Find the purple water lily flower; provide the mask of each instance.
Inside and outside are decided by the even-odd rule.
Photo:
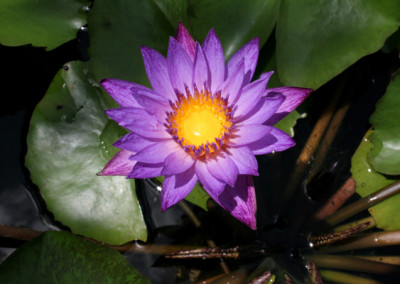
[[[226,65],[221,43],[212,28],[202,44],[195,42],[183,25],[179,24],[176,38],[170,37],[167,58],[151,48],[145,47],[141,48],[145,69],[152,89],[134,83],[113,79],[105,79],[100,83],[121,107],[106,111],[108,116],[131,132],[120,139],[113,145],[121,149],[107,164],[100,175],[123,175],[129,178],[151,178],[164,175],[165,179],[162,185],[161,200],[163,211],[176,204],[188,195],[195,185],[199,181],[210,196],[233,216],[253,229],[256,229],[256,202],[252,176],[258,176],[258,166],[255,156],[285,150],[295,145],[292,137],[272,126],[297,107],[312,90],[308,89],[287,87],[266,89],[268,81],[273,72],[263,73],[259,79],[251,82],[256,67],[259,51],[257,38],[253,39],[234,54]]]

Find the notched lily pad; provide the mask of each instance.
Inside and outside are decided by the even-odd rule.
[[[374,169],[381,173],[389,175],[400,175],[400,111],[400,74],[397,74],[389,85],[387,89],[386,93],[376,106],[376,110],[370,119],[371,122],[374,127],[374,131],[370,138],[374,146],[372,150],[369,154],[369,159]]]
[[[123,177],[108,177],[96,175],[105,165],[115,151],[109,142],[119,136],[121,131],[116,124],[111,123],[104,113],[105,103],[99,89],[91,84],[86,75],[87,71],[85,63],[75,62],[70,62],[66,68],[59,71],[43,99],[36,108],[31,119],[28,137],[28,151],[26,157],[26,164],[31,174],[33,182],[38,186],[48,208],[54,215],[55,219],[67,226],[75,233],[96,239],[111,244],[121,244],[135,239],[146,240],[147,233],[141,210],[137,199],[133,180],[128,180]]]
[[[356,181],[357,186],[356,188],[356,192],[363,197],[375,192],[388,185],[396,181],[396,179],[392,179],[380,174],[373,169],[367,158],[369,152],[373,146],[369,138],[373,131],[369,131],[366,135],[352,158],[352,165],[351,170],[353,177]],[[386,230],[400,230],[400,193],[390,198],[370,208],[369,211],[376,221],[377,227]]]
[[[152,283],[130,265],[124,257],[118,252],[87,240],[84,240],[68,232],[59,232],[49,231],[23,245],[4,261],[0,266],[0,283],[112,283]]]

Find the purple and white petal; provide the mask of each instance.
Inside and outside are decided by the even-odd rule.
[[[169,102],[164,98],[156,94],[152,91],[143,90],[136,88],[132,88],[132,91],[135,95],[136,100],[143,109],[150,114],[155,116],[159,122],[164,123],[166,115],[166,111],[170,109]]]
[[[126,150],[120,150],[106,165],[102,171],[97,175],[102,176],[127,176],[135,165],[136,161],[129,159],[136,153]]]
[[[164,162],[167,156],[174,152],[179,151],[183,151],[181,147],[173,140],[169,140],[164,140],[160,142],[151,145],[145,148],[140,152],[136,154],[133,158],[138,161],[146,163],[151,163],[153,164],[160,163]]]
[[[312,91],[312,89],[293,87],[280,87],[268,89],[264,91],[264,97],[271,97],[277,94],[281,94],[285,96],[285,100],[277,111],[266,123],[268,125],[274,125],[288,114],[298,107],[307,97]]]
[[[225,187],[225,183],[217,179],[209,172],[207,167],[206,162],[198,158],[195,164],[195,172],[199,180],[206,192],[215,196],[217,196],[223,191]]]
[[[133,87],[147,89],[146,87],[130,82],[122,80],[114,79],[103,79],[100,83],[102,86],[111,96],[121,107],[141,107],[135,99],[130,89]]]
[[[242,91],[244,72],[244,60],[241,60],[237,65],[235,70],[223,83],[220,88],[222,95],[223,98],[228,98],[228,105],[232,105],[235,104]]]
[[[230,159],[234,162],[238,170],[238,174],[241,175],[249,175],[258,176],[258,166],[257,161],[254,155],[250,149],[246,146],[242,147],[230,147],[225,150],[229,153],[229,155]]]
[[[228,145],[233,146],[237,146],[246,145],[260,139],[266,135],[271,131],[271,128],[267,126],[263,125],[255,124],[248,124],[250,125],[246,125],[238,126],[237,128],[232,131],[231,136],[227,142]]]
[[[204,86],[208,90],[210,90],[210,85],[211,79],[210,81],[211,76],[207,61],[204,54],[202,49],[199,43],[196,43],[196,50],[194,62],[193,77],[193,86],[196,86],[199,91],[204,91]]]
[[[277,110],[281,105],[286,98],[281,94],[276,94],[275,96],[267,97],[262,97],[255,107],[245,116],[235,121],[236,125],[251,124],[261,124],[268,120],[273,115],[274,115]]]
[[[217,179],[226,183],[233,187],[236,181],[238,173],[238,169],[233,161],[228,157],[227,153],[222,152],[217,155],[211,155],[211,157],[207,159],[207,163],[206,163],[208,171]]]
[[[295,144],[294,140],[288,134],[281,130],[277,128],[270,126],[271,130],[266,136],[254,142],[247,145],[252,152],[256,155],[260,155],[270,153],[274,151],[278,152],[283,151],[294,146]]]
[[[255,38],[249,42],[236,52],[227,63],[227,77],[234,72],[234,69],[238,62],[244,58],[245,64],[245,76],[243,81],[245,85],[249,83],[255,71],[257,63],[259,51],[259,42],[258,38]]]
[[[114,143],[113,146],[119,148],[131,151],[136,153],[141,151],[145,148],[151,145],[160,141],[162,140],[156,139],[146,138],[139,135],[135,133],[128,133]]]
[[[194,187],[198,180],[193,167],[186,171],[177,175],[167,176],[165,178],[162,185],[161,198],[161,210],[164,211],[179,202],[187,196]]]
[[[188,54],[192,60],[193,62],[195,57],[196,44],[194,40],[184,25],[180,22],[179,21],[177,31],[175,37],[176,40],[181,44],[183,48]]]
[[[193,95],[192,78],[193,80],[193,62],[187,53],[183,48],[179,42],[172,37],[171,36],[168,49],[167,64],[169,77],[173,88],[175,91],[184,94],[187,87]]]
[[[143,58],[144,64],[148,78],[152,87],[155,92],[169,100],[175,100],[176,96],[171,84],[169,77],[167,66],[167,59],[156,51],[150,48],[146,47],[142,47],[141,50]]]
[[[246,116],[255,106],[260,100],[262,96],[267,85],[269,79],[273,72],[269,72],[262,75],[260,79],[255,81],[250,84],[243,87],[241,95],[238,99],[236,105],[235,103],[234,115],[236,119],[240,119],[242,117]]]
[[[115,109],[107,110],[106,113],[108,116],[114,120],[121,126],[144,137],[162,139],[169,139],[171,138],[170,134],[166,131],[164,126],[152,116],[148,114],[145,110],[137,108],[117,108]]]
[[[256,227],[256,214],[257,208],[255,190],[252,178],[251,176],[242,175],[238,177],[234,187],[227,186],[223,192],[218,196],[210,196],[234,217],[248,226],[255,231]]]
[[[170,154],[169,154],[165,160],[165,164],[162,173],[162,175],[170,175],[179,174],[187,170],[192,167],[195,162],[195,160],[191,155],[187,153],[182,149],[179,151],[174,152]]]
[[[202,45],[203,51],[207,59],[208,64],[211,74],[211,92],[214,93],[216,92],[218,87],[221,85],[225,78],[225,60],[223,51],[221,43],[218,37],[212,28],[207,35]]]
[[[153,164],[144,163],[140,162],[137,162],[131,171],[127,176],[127,178],[138,178],[142,179],[149,178],[153,178],[161,176],[161,172],[163,167],[163,163]]]

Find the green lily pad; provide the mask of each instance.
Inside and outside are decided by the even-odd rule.
[[[220,0],[216,1],[212,0],[193,0],[188,2],[188,26],[193,36],[197,41],[201,42],[205,37],[211,28],[214,28],[220,39],[223,47],[226,58],[230,58],[236,51],[246,43],[255,37],[259,37],[260,47],[265,43],[272,32],[277,19],[281,0],[272,0],[268,1],[260,0]]]
[[[91,1],[79,0],[55,0],[51,1],[43,0],[2,0],[0,3],[0,43],[4,45],[15,46],[29,44],[36,46],[45,47],[52,49],[76,37],[78,30],[86,24],[86,13]]]
[[[214,27],[220,37],[227,59],[244,44],[256,36],[260,37],[260,46],[264,43],[272,31],[275,24],[279,6],[280,0],[268,1],[259,0],[255,1],[236,0],[232,1],[173,1],[169,0],[137,1],[124,1],[120,0],[110,1],[99,0],[95,2],[94,6],[89,15],[89,31],[91,42],[89,52],[91,57],[90,65],[96,79],[111,78],[123,79],[141,84],[148,85],[147,79],[139,46],[147,46],[155,49],[165,55],[167,50],[169,37],[174,36],[179,20],[184,23],[197,41],[202,42],[209,30]]]
[[[0,266],[0,282],[3,283],[107,283],[152,283],[148,279],[141,274],[133,267],[128,262],[120,253],[111,249],[80,238],[68,232],[59,232],[49,231],[23,245],[4,261]]]
[[[31,174],[33,182],[38,186],[48,208],[54,215],[55,219],[67,226],[75,233],[96,239],[111,244],[121,244],[135,239],[146,240],[147,232],[139,204],[136,195],[134,181],[128,180],[123,177],[106,177],[97,175],[115,152],[110,141],[115,141],[122,134],[115,124],[111,123],[104,113],[106,106],[98,87],[88,81],[86,64],[79,62],[71,62],[58,72],[42,101],[38,104],[31,119],[28,137],[28,151],[26,157],[26,164]]]
[[[373,132],[369,131],[366,135],[358,148],[352,158],[352,164],[351,171],[357,185],[356,192],[363,197],[375,192],[388,185],[396,181],[396,179],[391,179],[380,174],[374,170],[368,160],[367,156],[373,146],[369,138]],[[400,230],[400,193],[390,198],[370,208],[369,211],[376,221],[377,227],[386,230]]]
[[[277,43],[276,47],[279,75],[285,85],[300,86],[316,89],[340,73],[363,56],[374,52],[380,49],[388,37],[397,30],[400,24],[400,2],[396,0],[380,1],[372,0],[354,1],[350,0],[338,1],[327,1],[307,0],[303,1],[293,0],[282,1],[276,31]]]
[[[380,100],[376,106],[376,110],[370,119],[371,123],[374,127],[374,131],[370,138],[374,146],[372,150],[369,154],[369,158],[373,168],[380,173],[391,175],[400,175],[400,111],[400,76],[398,73],[389,85],[386,92],[385,96]]]

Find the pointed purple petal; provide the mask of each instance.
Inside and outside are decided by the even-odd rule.
[[[187,53],[183,48],[179,42],[174,39],[175,38],[170,37],[170,40],[168,50],[167,62],[168,72],[171,83],[174,90],[184,94],[187,86],[193,95],[192,81],[193,71],[193,62]]]
[[[106,165],[104,168],[98,175],[103,176],[127,176],[135,165],[136,161],[130,159],[135,153],[125,150],[120,150]]]
[[[218,87],[221,85],[225,78],[225,60],[223,51],[221,43],[214,30],[211,29],[203,42],[202,47],[204,53],[207,59],[208,64],[211,74],[211,92],[214,93],[216,92]]]
[[[269,97],[273,96],[277,94],[281,94],[285,96],[285,100],[277,111],[276,114],[271,117],[265,124],[270,125],[274,125],[284,117],[295,109],[303,102],[312,91],[312,89],[301,88],[295,87],[281,87],[275,88],[268,89],[264,91],[264,96]]]
[[[170,139],[171,140],[164,140],[160,142],[151,145],[145,148],[140,152],[133,157],[135,160],[146,163],[154,163],[152,164],[160,163],[164,162],[167,156],[170,154],[179,150],[182,151],[182,149],[174,140]]]
[[[237,107],[234,114],[235,118],[238,119],[247,115],[255,106],[260,100],[263,94],[269,79],[273,72],[269,72],[262,75],[260,79],[255,81],[248,85],[243,88],[241,95],[238,99],[237,103],[234,105]]]
[[[251,176],[238,176],[236,183],[234,187],[227,186],[223,192],[216,198],[210,195],[211,197],[234,217],[245,224],[249,227],[254,230],[256,229],[256,214],[257,208],[255,192],[253,181]]]
[[[259,50],[258,46],[259,42],[258,38],[255,38],[249,42],[245,45],[233,55],[227,64],[227,74],[228,76],[233,72],[235,67],[243,57],[245,61],[245,75],[244,84],[248,84],[250,82],[256,68],[258,58]]]
[[[237,177],[238,173],[238,169],[233,161],[229,157],[227,154],[223,152],[217,155],[212,155],[207,161],[207,169],[213,176],[219,180],[232,186],[235,184]]]
[[[247,145],[250,149],[255,155],[260,155],[270,153],[274,151],[280,152],[285,150],[294,146],[295,144],[294,140],[287,134],[283,131],[277,128],[271,126],[271,131],[267,135],[259,140],[254,142]]]
[[[177,151],[170,154],[169,154],[165,160],[165,163],[164,168],[162,172],[162,175],[172,175],[181,173],[187,170],[191,167],[192,167],[195,161],[192,156],[188,154],[182,149],[181,151]]]
[[[121,80],[113,79],[105,79],[100,82],[102,86],[111,96],[121,107],[139,107],[138,103],[135,99],[130,88],[135,87],[145,89],[149,89],[145,87],[131,82]]]
[[[233,72],[228,77],[223,83],[221,87],[222,95],[223,98],[228,98],[228,105],[232,105],[236,103],[237,99],[241,93],[242,89],[244,74],[244,60],[241,60],[237,65],[235,71]]]
[[[179,202],[187,196],[191,191],[194,187],[198,179],[194,171],[193,167],[178,175],[166,176],[162,185],[161,198],[161,207],[162,211],[166,211],[165,210]]]
[[[195,171],[198,178],[203,187],[206,191],[206,192],[215,196],[218,196],[223,190],[225,186],[225,183],[220,181],[213,176],[208,170],[205,161],[203,161],[199,159],[198,158],[195,164]]]
[[[261,124],[268,120],[279,108],[285,99],[285,97],[281,94],[276,94],[275,96],[267,97],[262,97],[258,103],[246,116],[235,122],[237,125],[248,124]]]
[[[132,88],[132,91],[135,95],[135,97],[140,106],[150,114],[155,116],[159,122],[164,123],[166,116],[166,111],[170,109],[169,102],[164,98],[156,94],[152,91],[143,90],[135,88]]]
[[[188,54],[192,60],[193,61],[195,57],[196,44],[194,40],[184,25],[180,22],[179,21],[177,31],[175,37],[176,40],[181,44],[183,48]]]
[[[153,164],[149,164],[145,163],[137,162],[127,177],[128,178],[138,178],[143,179],[148,178],[152,178],[156,177],[161,176],[161,172],[163,167],[163,163]]]
[[[166,131],[164,126],[153,117],[146,112],[145,110],[137,108],[117,108],[115,109],[107,110],[106,113],[109,117],[116,121],[120,126],[124,127],[133,132],[145,137],[151,138],[164,139],[168,139],[172,136]]]
[[[227,144],[233,146],[238,146],[245,145],[251,143],[260,139],[270,132],[271,128],[265,125],[249,124],[250,125],[245,125],[239,126],[232,132],[232,136],[228,140]]]
[[[206,59],[201,47],[197,42],[196,45],[196,53],[194,61],[193,80],[193,85],[196,86],[199,91],[205,90],[204,89],[204,85],[209,91],[210,89],[210,80],[211,76]]]
[[[170,81],[167,66],[167,62],[166,58],[156,51],[150,48],[146,47],[142,47],[141,50],[143,58],[145,68],[147,76],[154,91],[169,100],[174,101],[176,97]]]
[[[136,153],[151,145],[160,141],[160,140],[156,139],[146,138],[139,135],[135,133],[128,133],[113,144],[113,146],[119,148],[131,151]]]
[[[231,147],[226,149],[226,150],[229,154],[231,159],[235,164],[238,169],[238,174],[243,175],[249,175],[258,176],[258,166],[257,161],[254,155],[251,150],[247,147],[246,146],[244,147]]]

